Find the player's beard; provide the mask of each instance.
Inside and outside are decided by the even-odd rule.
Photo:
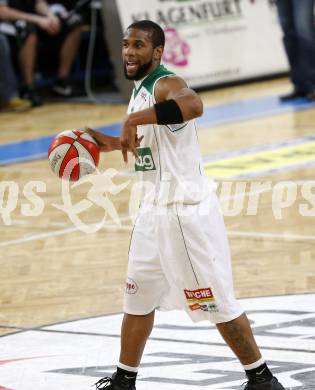
[[[152,65],[153,62],[152,59],[150,61],[144,64],[140,65],[138,69],[135,74],[131,75],[128,75],[127,73],[126,64],[124,67],[124,71],[126,79],[131,80],[137,81],[140,80],[145,77],[148,72],[148,71]]]

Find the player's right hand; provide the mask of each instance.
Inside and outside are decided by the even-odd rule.
[[[141,141],[143,137],[138,138],[137,133],[137,126],[133,125],[131,125],[128,121],[128,117],[127,117],[123,124],[120,137],[121,149],[125,163],[129,162],[128,161],[128,151],[132,152],[135,157],[138,158],[137,147],[139,147]]]
[[[100,151],[107,152],[113,151],[116,150],[121,150],[119,137],[115,137],[106,135],[100,132],[94,130],[90,128],[85,128],[85,132],[92,136],[97,143],[99,147]]]

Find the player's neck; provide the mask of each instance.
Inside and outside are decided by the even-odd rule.
[[[142,83],[148,76],[150,74],[145,75],[142,79],[136,80],[134,80],[134,84],[136,89],[138,89]]]
[[[155,69],[158,69],[159,68],[161,64],[160,64],[153,69],[148,72],[143,78],[138,80],[134,80],[134,84],[136,89],[138,89],[143,81],[151,74],[157,70]]]

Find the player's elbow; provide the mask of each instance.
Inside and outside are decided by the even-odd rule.
[[[196,97],[193,102],[192,105],[192,113],[195,118],[202,116],[203,112],[203,104],[200,98],[198,97]]]

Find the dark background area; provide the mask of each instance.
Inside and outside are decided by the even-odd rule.
[[[114,82],[113,68],[111,64],[106,42],[104,38],[104,29],[101,12],[97,9],[96,36],[94,48],[91,78],[91,82],[93,90],[116,90]],[[84,19],[84,30],[82,33],[80,46],[78,54],[73,66],[70,79],[74,87],[74,95],[85,95],[84,84],[85,73],[91,34],[91,10],[89,6],[85,6],[80,12]],[[54,80],[58,64],[59,54],[59,49],[58,45],[50,46],[39,45],[38,52],[38,56],[36,72],[36,84],[43,92],[47,89],[47,93]]]

